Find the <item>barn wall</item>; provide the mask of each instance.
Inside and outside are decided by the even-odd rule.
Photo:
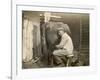
[[[28,60],[26,61],[28,61],[34,57],[34,58],[37,57],[41,56],[41,41],[40,37],[41,39],[40,32],[40,18],[38,13],[37,15],[37,12],[23,11],[23,18],[27,19],[28,21],[28,23],[24,26],[26,26],[25,29],[27,27],[26,31],[28,32],[23,34],[23,42],[27,41],[25,42],[27,43],[23,43],[23,57],[25,57],[24,54],[26,55],[26,58],[29,54],[31,58]],[[24,44],[28,44],[29,45],[30,44],[32,46],[28,47],[27,45]],[[31,26],[30,27],[29,22],[31,22]],[[28,39],[24,38],[24,37],[25,35],[27,38]],[[24,32],[24,29],[23,30]],[[27,35],[28,34],[30,35]]]

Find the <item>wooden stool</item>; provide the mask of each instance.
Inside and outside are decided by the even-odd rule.
[[[65,65],[66,65],[66,67],[72,66],[71,65],[73,56],[69,57],[66,57],[67,61]]]

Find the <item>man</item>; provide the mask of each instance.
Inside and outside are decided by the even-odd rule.
[[[61,38],[61,40],[59,44],[54,47],[58,48],[55,50],[54,50],[53,54],[54,58],[54,62],[55,61],[57,65],[64,63],[63,62],[61,58],[63,56],[67,56],[67,57],[69,61],[69,67],[71,65],[70,62],[71,64],[70,59],[74,56],[73,53],[73,45],[71,37],[64,31],[64,28],[60,28],[56,31],[58,31],[58,34]],[[68,67],[68,64],[67,65]]]

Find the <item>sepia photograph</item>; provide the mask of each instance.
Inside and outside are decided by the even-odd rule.
[[[98,58],[96,41],[97,39],[97,34],[96,30],[97,24],[97,8],[94,6],[90,5],[84,5],[64,4],[56,3],[56,5],[53,1],[54,4],[46,3],[41,4],[41,3],[30,2],[26,2],[25,0],[21,1],[16,1],[12,3],[12,24],[11,28],[12,34],[12,45],[11,66],[11,70],[12,80],[40,80],[52,80],[50,79],[59,80],[67,80],[65,79],[72,80],[91,79],[94,74],[96,80],[98,80],[96,76],[95,75],[98,71],[98,61],[97,56]]]
[[[77,67],[86,66],[90,66],[90,62],[89,43],[89,21],[90,15],[87,13],[62,12],[36,11],[23,10],[22,13],[22,69],[27,69],[42,68],[46,68],[71,67]]]

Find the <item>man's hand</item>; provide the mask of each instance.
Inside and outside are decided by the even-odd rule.
[[[59,45],[56,45],[56,48],[59,48]]]

